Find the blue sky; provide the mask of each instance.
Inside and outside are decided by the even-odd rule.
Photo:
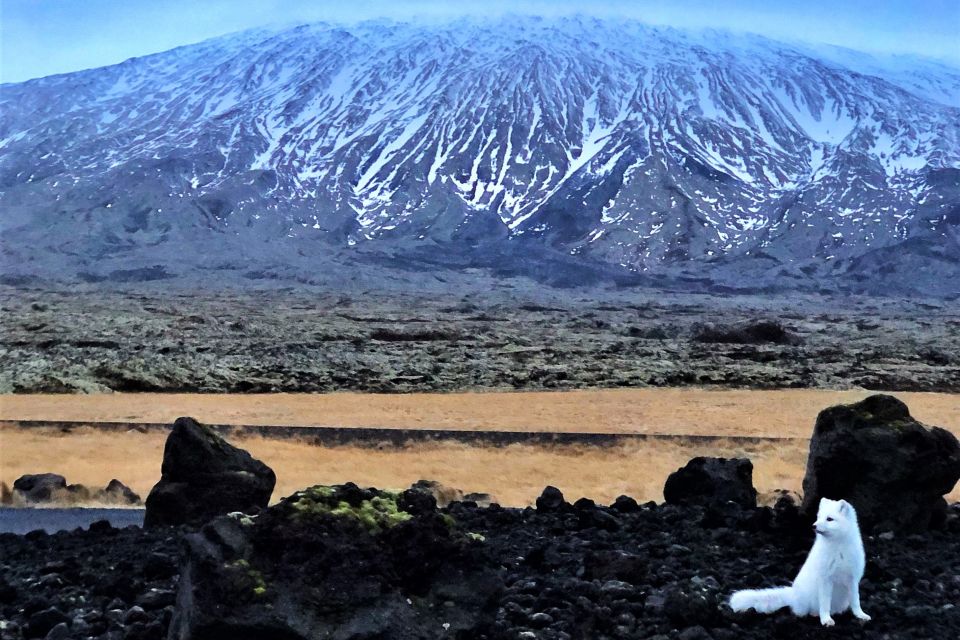
[[[0,0],[0,82],[11,82],[116,63],[135,56],[158,52],[223,34],[257,26],[326,20],[348,22],[380,17],[403,19],[441,19],[463,15],[487,15],[510,12],[555,15],[581,13],[603,17],[621,16],[680,27],[709,27],[755,32],[775,38],[834,44],[870,52],[913,53],[938,58],[960,65],[960,0],[607,0],[582,1],[432,0],[352,0],[348,1],[257,0]]]

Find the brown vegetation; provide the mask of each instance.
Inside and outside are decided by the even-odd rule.
[[[189,415],[207,424],[224,424],[415,428],[486,430],[586,432],[777,437],[810,437],[817,413],[828,406],[859,401],[872,393],[864,390],[837,391],[800,389],[780,390],[713,390],[694,388],[647,388],[607,390],[575,390],[559,392],[505,392],[381,394],[334,393],[330,394],[89,394],[0,395],[0,420],[45,420],[54,421],[171,423],[179,416]],[[919,421],[951,429],[960,436],[960,396],[954,393],[896,393]]]
[[[554,393],[371,395],[342,394],[320,395],[216,396],[186,395],[4,396],[0,408],[2,419],[29,419],[142,422],[171,422],[177,415],[187,414],[209,423],[368,426],[421,428],[660,433],[692,435],[809,437],[817,411],[828,405],[856,400],[868,394],[862,391],[709,391],[694,389],[645,389]],[[278,477],[275,499],[311,484],[349,482],[398,489],[424,477],[469,491],[489,492],[504,505],[529,505],[547,483],[559,486],[572,500],[583,495],[605,503],[622,494],[659,502],[665,477],[696,455],[747,456],[755,463],[754,481],[761,493],[781,488],[799,491],[807,452],[806,440],[764,441],[753,444],[727,440],[704,443],[682,438],[671,440],[642,440],[612,447],[515,445],[496,448],[445,442],[399,448],[319,447],[293,440],[250,438],[234,440],[275,469]],[[21,428],[0,425],[0,480],[10,483],[21,474],[48,471],[63,474],[70,481],[99,486],[116,477],[144,496],[159,476],[165,434],[158,431],[105,432],[87,427],[64,432],[56,428]],[[960,402],[949,394],[899,394],[919,420],[960,433]],[[960,490],[955,489],[950,498],[960,501]]]

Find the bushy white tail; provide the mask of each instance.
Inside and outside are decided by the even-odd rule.
[[[744,611],[751,608],[761,613],[769,613],[788,606],[793,607],[793,587],[782,587],[761,590],[743,590],[734,593],[730,600],[730,607],[735,611]]]

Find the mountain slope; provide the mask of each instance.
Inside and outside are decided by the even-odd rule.
[[[960,71],[923,60],[888,62],[853,53],[786,45],[753,36],[695,33],[579,18],[552,20],[515,17],[492,21],[467,20],[431,26],[376,22],[350,27],[308,25],[289,30],[245,32],[104,68],[3,86],[0,96],[0,199],[6,261],[21,270],[102,273],[159,264],[171,274],[211,267],[239,271],[296,264],[299,271],[332,257],[382,253],[420,265],[487,266],[522,272],[544,260],[565,265],[559,278],[579,282],[577,264],[612,277],[644,276],[742,286],[913,288],[918,273],[928,275],[924,285],[949,294],[944,277],[960,271]]]

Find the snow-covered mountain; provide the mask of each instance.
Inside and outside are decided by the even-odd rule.
[[[924,283],[942,292],[960,289],[945,278],[960,275],[960,70],[922,59],[879,59],[849,51],[779,43],[756,36],[695,32],[584,18],[545,19],[516,17],[422,25],[375,21],[350,27],[323,24],[240,33],[109,67],[1,86],[0,93],[0,202],[6,261],[17,274],[41,269],[56,254],[56,268],[98,274],[105,267],[161,265],[171,274],[195,267],[234,269],[280,264],[293,252],[307,269],[312,256],[384,253],[425,264],[523,267],[543,257],[619,274],[753,286],[819,286],[833,281],[903,289]]]

